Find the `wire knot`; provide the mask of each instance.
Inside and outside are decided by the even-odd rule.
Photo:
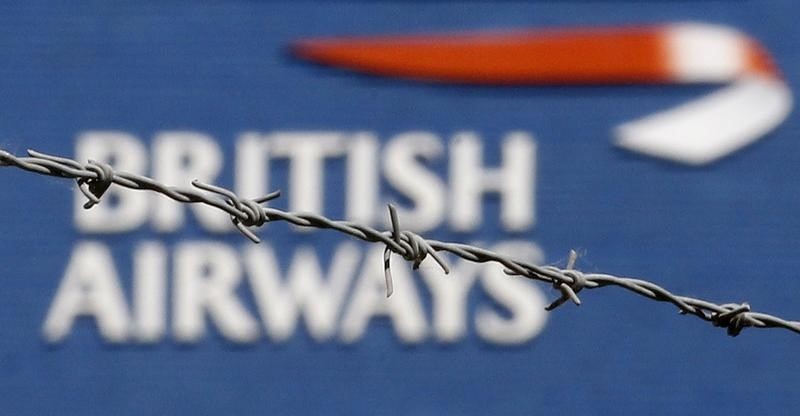
[[[587,281],[583,273],[577,270],[574,270],[574,266],[577,259],[577,252],[571,249],[566,270],[560,270],[560,274],[572,280],[569,283],[562,280],[553,280],[553,287],[557,289],[561,292],[561,296],[545,308],[549,312],[560,306],[568,300],[572,300],[576,305],[580,306],[581,302],[577,294],[587,285]]]
[[[263,197],[252,199],[241,199],[231,191],[227,189],[204,183],[196,179],[192,181],[192,185],[200,189],[221,195],[227,204],[237,210],[240,215],[231,214],[231,220],[235,227],[245,236],[255,243],[260,243],[260,239],[247,227],[259,227],[270,221],[265,210],[259,205],[280,196],[280,191],[274,191]]]
[[[114,176],[114,170],[109,164],[98,162],[94,160],[89,160],[87,165],[85,166],[86,170],[93,172],[96,176],[95,178],[78,178],[77,183],[80,190],[89,200],[83,206],[84,209],[89,209],[100,202],[100,199],[109,188],[113,182]]]
[[[384,252],[384,271],[387,293],[387,299],[393,292],[393,282],[390,264],[390,257],[392,252],[398,254],[406,260],[412,262],[413,269],[417,270],[422,262],[430,254],[446,274],[449,274],[449,267],[424,238],[410,231],[400,229],[399,222],[395,208],[392,204],[388,204],[392,229],[391,235],[393,244],[387,243]]]
[[[734,337],[740,334],[742,330],[746,327],[755,325],[756,323],[750,315],[749,313],[751,310],[749,304],[746,303],[738,304],[733,303],[721,305],[727,311],[715,313],[711,315],[711,320],[714,326],[727,328],[728,335]]]

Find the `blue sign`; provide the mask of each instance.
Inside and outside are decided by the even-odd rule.
[[[148,3],[67,5],[50,2],[3,6],[0,15],[0,94],[5,104],[0,123],[0,148],[20,156],[30,149],[85,161],[92,160],[185,189],[196,179],[254,199],[280,189],[281,196],[265,205],[290,212],[309,212],[382,230],[392,229],[387,203],[396,206],[400,227],[430,239],[476,245],[531,263],[566,268],[570,249],[578,251],[577,270],[646,279],[679,294],[720,303],[749,303],[755,311],[799,319],[796,238],[800,233],[796,168],[800,161],[794,105],[800,67],[793,1],[768,1],[731,4],[710,2],[465,2],[330,3],[224,2],[209,4]],[[501,266],[444,255],[449,275],[430,256],[417,269],[396,254],[391,259],[393,295],[386,297],[383,243],[368,243],[339,232],[273,221],[255,230],[259,245],[240,235],[227,213],[207,206],[179,203],[157,193],[112,186],[90,210],[75,181],[1,168],[3,198],[0,244],[0,385],[2,414],[671,414],[686,412],[785,414],[796,406],[795,334],[781,329],[746,328],[738,337],[673,307],[612,286],[582,290],[580,307],[569,302],[549,313],[544,308],[563,294],[548,285],[505,274]]]

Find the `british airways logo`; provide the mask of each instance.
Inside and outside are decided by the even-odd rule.
[[[320,243],[297,230],[271,231],[259,247],[221,241],[221,234],[236,232],[227,214],[201,206],[185,206],[162,196],[111,188],[106,194],[115,200],[84,211],[85,196],[75,189],[73,225],[82,237],[74,245],[41,327],[46,342],[58,344],[68,339],[79,319],[93,320],[103,341],[116,343],[202,342],[211,327],[232,343],[285,342],[303,327],[315,342],[356,343],[368,336],[372,320],[389,321],[400,343],[459,342],[472,334],[496,346],[526,343],[541,333],[547,322],[545,293],[530,280],[506,278],[501,268],[454,260],[451,277],[445,279],[439,268],[424,268],[414,275],[406,263],[394,265],[395,295],[386,300],[380,248],[359,247],[347,241]],[[382,207],[392,202],[412,232],[482,233],[491,226],[501,233],[480,245],[539,265],[545,262],[543,245],[519,235],[533,231],[540,222],[536,215],[539,153],[536,136],[526,131],[507,131],[499,137],[486,137],[478,131],[460,130],[447,135],[431,131],[402,131],[387,136],[375,131],[247,131],[231,139],[191,130],[155,132],[150,140],[130,132],[115,130],[83,131],[75,138],[75,158],[109,163],[119,170],[153,177],[157,182],[180,185],[195,180],[224,186],[226,169],[236,193],[250,198],[265,195],[281,184],[289,211],[342,216],[348,221],[383,229],[387,225]],[[688,164],[704,164],[721,158],[767,134],[785,119],[793,105],[790,92],[761,45],[734,30],[716,26],[685,24],[654,27],[555,30],[504,34],[474,34],[309,40],[295,43],[295,53],[312,61],[379,75],[437,82],[506,86],[539,85],[728,83],[721,90],[671,109],[616,126],[616,144],[630,150]],[[105,236],[143,232],[128,255]],[[209,234],[201,239],[164,239],[193,227]],[[323,184],[341,182],[340,198],[331,198]],[[233,139],[233,154],[226,155],[219,142]],[[497,210],[484,210],[489,196],[497,198]],[[475,290],[484,293],[478,302],[469,301]],[[486,160],[489,151],[499,155],[499,160]],[[283,239],[288,235],[298,243],[288,245]]]
[[[505,86],[528,85],[669,84],[727,84],[724,88],[690,102],[616,126],[613,134],[616,145],[632,151],[691,165],[707,164],[732,153],[766,135],[786,119],[792,108],[792,95],[765,48],[747,35],[729,27],[695,23],[682,23],[653,26],[557,29],[498,33],[476,33],[359,37],[303,40],[293,44],[293,52],[301,58],[328,65],[381,76],[398,77],[433,82]]]

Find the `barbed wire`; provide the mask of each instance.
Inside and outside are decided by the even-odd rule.
[[[257,244],[260,240],[251,229],[275,221],[283,221],[302,227],[334,230],[367,242],[384,244],[384,270],[388,298],[393,292],[390,262],[392,254],[400,255],[416,269],[429,255],[448,274],[450,269],[438,252],[448,252],[469,261],[480,263],[492,262],[501,264],[506,274],[549,283],[561,292],[561,296],[544,309],[551,311],[569,301],[581,305],[578,293],[585,289],[594,289],[609,286],[616,286],[653,300],[674,304],[681,314],[693,315],[718,327],[726,328],[729,335],[736,336],[745,328],[781,328],[800,333],[800,322],[787,320],[767,314],[752,311],[747,303],[735,303],[717,304],[709,301],[674,294],[659,285],[645,280],[594,273],[584,273],[574,268],[577,254],[572,250],[565,269],[530,264],[478,247],[464,244],[426,239],[415,233],[401,229],[395,207],[388,205],[392,230],[382,231],[349,221],[337,221],[312,213],[289,212],[260,205],[279,196],[277,191],[260,198],[250,199],[241,198],[230,190],[195,180],[191,183],[194,188],[169,186],[142,175],[116,171],[108,164],[90,160],[85,164],[74,160],[28,150],[28,157],[18,157],[0,148],[0,166],[9,166],[44,175],[75,179],[80,190],[88,200],[83,208],[89,209],[96,205],[112,183],[130,189],[157,192],[181,203],[199,203],[214,207],[229,214],[235,227],[248,238]]]

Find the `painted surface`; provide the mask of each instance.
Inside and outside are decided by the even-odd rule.
[[[84,159],[95,158],[181,186],[198,177],[252,197],[281,188],[274,206],[387,227],[386,202],[397,204],[402,225],[431,238],[475,243],[543,263],[564,265],[570,248],[580,251],[579,269],[647,278],[679,293],[725,302],[748,302],[761,311],[800,319],[798,270],[798,117],[790,110],[800,71],[795,6],[793,1],[729,2],[403,2],[373,4],[359,1],[326,3],[218,2],[207,5],[153,2],[72,5],[47,2],[0,6],[0,147],[20,155],[27,148]],[[435,263],[424,263],[417,274],[394,258],[395,295],[384,300],[382,249],[327,232],[305,232],[284,224],[270,224],[258,233],[264,242],[255,246],[233,230],[227,217],[172,204],[148,194],[113,191],[89,212],[72,182],[3,169],[0,185],[4,201],[0,225],[0,408],[4,414],[562,414],[789,413],[798,406],[794,333],[751,329],[736,338],[671,308],[611,288],[582,293],[583,306],[566,305],[549,314],[542,309],[559,292],[451,258],[454,275],[444,278]],[[568,82],[472,82],[468,79],[421,81],[407,73],[365,74],[348,64],[294,54],[291,46],[308,39],[363,39],[583,30],[632,27],[672,39],[649,52],[671,56],[654,73],[671,73],[664,82],[626,77],[583,85],[579,67]],[[648,115],[681,110],[685,124]],[[631,67],[612,61],[615,75]]]

